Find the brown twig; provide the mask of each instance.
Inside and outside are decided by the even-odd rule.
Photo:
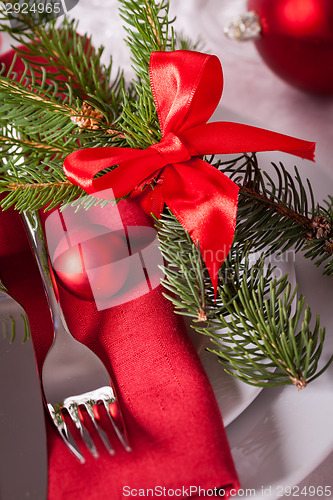
[[[7,142],[12,145],[26,145],[32,148],[45,150],[53,152],[58,152],[63,153],[64,151],[63,149],[49,145],[46,144],[33,142],[21,139],[15,139],[4,136],[0,136],[0,141]]]
[[[29,183],[24,184],[16,183],[13,182],[8,184],[8,188],[9,188],[13,191],[28,189],[42,189],[46,187],[50,187],[50,186],[59,188],[62,187],[69,187],[74,185],[69,181],[58,181],[60,182],[39,183],[33,183],[29,184]]]
[[[240,192],[245,195],[253,199],[263,202],[267,205],[269,205],[272,210],[292,220],[296,223],[303,226],[307,232],[303,235],[303,239],[308,240],[314,240],[324,238],[324,248],[327,253],[332,254],[333,240],[333,229],[330,223],[322,216],[311,218],[306,217],[292,209],[278,202],[272,200],[260,193],[259,193],[252,188],[247,186],[240,186]]]
[[[259,193],[252,188],[244,186],[240,186],[240,192],[252,198],[262,201],[266,204],[270,205],[271,209],[280,214],[293,220],[297,223],[303,225],[305,229],[312,230],[312,219],[308,218],[289,208],[279,203],[269,199],[264,195]]]
[[[159,48],[159,50],[163,51],[163,47],[161,39],[159,34],[158,29],[155,23],[154,22],[150,5],[148,4],[147,0],[144,0],[147,8],[148,14],[148,21],[151,27],[152,27],[153,33],[156,39],[157,44]]]

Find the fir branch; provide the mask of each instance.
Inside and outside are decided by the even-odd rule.
[[[49,173],[54,171],[55,165],[58,172],[62,172],[62,164],[65,156],[76,150],[83,144],[87,147],[111,145],[124,145],[124,135],[119,133],[116,129],[110,130],[103,117],[98,116],[98,129],[88,134],[80,133],[86,128],[79,126],[76,122],[85,124],[86,119],[92,117],[86,115],[88,107],[78,110],[80,104],[77,100],[74,106],[72,89],[68,86],[66,94],[61,94],[62,100],[59,100],[59,86],[54,82],[48,80],[45,68],[41,68],[42,79],[39,79],[34,70],[27,65],[19,81],[12,79],[18,77],[10,69],[7,77],[2,76],[0,80],[0,125],[2,129],[0,157],[5,161],[1,170],[3,174],[0,186],[0,192],[7,194],[1,201],[2,208],[14,206],[20,211],[30,209],[42,209],[46,203],[51,208],[59,203],[69,203],[83,194],[82,190],[68,182],[64,175],[55,178]]]
[[[144,3],[146,7],[147,11],[147,19],[150,26],[153,34],[156,41],[157,46],[160,51],[164,50],[162,41],[161,24],[158,19],[156,15],[156,12],[153,12],[152,7],[149,3],[149,1],[148,0],[144,0]]]
[[[1,206],[4,211],[13,205],[20,212],[31,210],[36,210],[43,209],[50,210],[59,205],[70,202],[85,194],[82,189],[68,181],[60,168],[55,166],[49,165],[47,170],[41,172],[33,168],[26,167],[18,170],[15,165],[9,162],[6,166],[5,171],[0,180],[0,193],[6,193],[6,196],[2,199]]]
[[[121,5],[119,10],[120,15],[127,25],[125,28],[128,34],[126,41],[132,53],[132,58],[134,66],[139,82],[143,82],[150,88],[149,75],[148,71],[150,56],[153,51],[165,51],[174,49],[174,32],[171,26],[174,20],[169,20],[169,2],[166,0],[159,2],[152,0],[119,0]]]
[[[36,81],[34,73],[31,79],[28,79],[23,75],[19,82],[12,80],[12,72],[6,77],[0,76],[0,123],[5,131],[10,123],[10,130],[14,129],[20,134],[28,134],[30,138],[37,137],[42,137],[45,144],[56,143],[58,140],[63,145],[63,138],[74,130],[75,126],[71,120],[71,114],[74,110],[71,99],[71,94],[69,91],[66,101],[62,103],[57,101],[58,85],[46,84],[46,73],[44,72],[42,81],[40,85],[36,85]],[[38,140],[31,142],[42,142]]]
[[[153,51],[165,51],[174,49],[175,36],[172,27],[173,20],[169,20],[169,2],[164,0],[157,3],[153,0],[120,0],[120,15],[127,25],[125,28],[128,35],[126,41],[132,53],[132,59],[137,78],[134,84],[137,96],[135,100],[125,98],[121,117],[117,123],[124,132],[130,147],[145,148],[161,139],[160,128],[149,79],[149,64],[150,56]]]
[[[204,41],[200,38],[196,39],[198,40],[193,40],[185,34],[182,32],[175,32],[174,46],[175,50],[184,50],[203,51],[205,50]]]
[[[59,182],[39,183],[33,183],[35,184],[27,183],[29,184],[11,182],[8,186],[12,191],[15,191],[20,189],[24,190],[27,189],[31,189],[40,190],[47,187],[51,185],[56,188],[69,187],[72,185],[70,181],[57,181]]]
[[[294,210],[294,209],[281,203],[281,201],[274,201],[270,198],[264,195],[252,188],[244,185],[240,185],[240,191],[241,195],[245,195],[246,197],[259,202],[264,205],[267,205],[271,211],[275,212],[303,227],[305,230],[310,231],[312,228],[312,223],[311,219]]]
[[[8,104],[5,109],[7,111],[11,108],[10,104],[24,101],[26,105],[30,104],[39,108],[46,108],[50,112],[56,114],[60,113],[68,117],[71,109],[70,105],[63,104],[58,103],[55,97],[58,90],[58,86],[54,85],[52,94],[48,93],[51,86],[53,85],[45,86],[46,77],[46,73],[44,72],[43,84],[39,86],[35,86],[35,77],[31,86],[28,84],[24,85],[23,82],[27,76],[23,76],[18,82],[10,78],[12,74],[11,72],[6,78],[1,74],[0,81],[0,92],[2,96],[6,96],[6,101],[3,105],[7,104],[7,97],[12,100]],[[27,79],[26,81],[30,83]]]
[[[66,187],[58,182],[66,180],[60,168],[55,179],[46,163],[50,161],[62,163],[65,156],[76,149],[78,144],[74,131],[76,127],[70,118],[73,111],[71,93],[69,89],[63,102],[59,102],[57,97],[58,89],[57,85],[46,81],[46,73],[42,70],[43,76],[40,85],[36,84],[35,73],[30,69],[30,79],[26,76],[29,68],[27,67],[19,81],[11,80],[15,77],[10,68],[7,77],[0,76],[0,125],[2,129],[0,157],[3,161],[0,192],[7,194],[1,201],[1,207],[6,208],[15,205],[18,210],[24,210],[30,208],[30,202],[33,207],[43,208],[43,203],[59,202],[65,200],[67,195],[71,199],[78,195],[78,188],[72,185]]]
[[[333,218],[332,199],[327,204],[327,209],[315,202],[314,195],[308,179],[305,186],[296,167],[294,179],[281,163],[277,165],[272,163],[275,173],[275,177],[262,170],[259,166],[255,154],[250,155],[243,155],[236,159],[222,163],[218,162],[214,165],[219,168],[238,184],[240,188],[240,193],[237,220],[237,230],[239,242],[244,234],[245,239],[251,238],[257,250],[268,249],[272,253],[285,251],[294,246],[296,251],[303,250],[306,257],[312,259],[317,266],[324,265],[323,274],[333,276],[333,262],[330,244],[333,237]]]
[[[60,203],[69,202],[82,195],[83,191],[69,182],[62,171],[62,164],[65,157],[80,146],[82,139],[87,147],[101,142],[101,134],[80,134],[81,128],[77,126],[74,119],[85,120],[85,116],[77,113],[72,101],[72,92],[68,90],[63,102],[58,101],[58,87],[56,83],[47,82],[46,73],[42,68],[43,77],[41,82],[37,84],[37,77],[31,68],[27,67],[19,81],[11,80],[15,76],[9,69],[9,76],[0,78],[0,124],[2,128],[0,157],[4,160],[4,164],[1,170],[3,177],[0,184],[0,192],[7,194],[1,201],[1,207],[6,208],[14,205],[20,211],[29,209],[41,209],[47,203],[50,208]],[[110,130],[106,139],[103,129],[102,139],[103,145],[110,140]],[[118,132],[112,131],[112,138]],[[26,77],[29,72],[30,78]]]
[[[160,139],[161,134],[149,80],[149,57],[153,50],[173,50],[177,43],[168,15],[168,0],[157,3],[153,0],[121,0],[121,14],[127,25],[127,41],[132,53],[137,79],[126,96],[121,72],[111,81],[111,64],[105,68],[101,62],[103,49],[93,50],[89,36],[77,36],[77,24],[65,20],[59,30],[53,21],[44,26],[28,19],[21,20],[27,38],[7,27],[17,41],[25,44],[27,51],[19,52],[26,63],[24,74],[18,84],[7,78],[0,94],[0,120],[3,130],[3,155],[5,163],[0,191],[8,193],[2,203],[5,208],[14,205],[20,211],[71,203],[78,207],[84,203],[86,208],[107,201],[82,196],[83,191],[68,182],[60,166],[65,155],[78,147],[117,145],[144,148]],[[209,277],[198,249],[176,219],[170,214],[164,214],[159,232],[164,257],[169,263],[166,273],[165,287],[172,292],[168,296],[178,310],[196,319],[196,329],[219,343],[214,351],[232,374],[249,383],[260,385],[293,384],[300,388],[320,374],[317,368],[325,333],[317,321],[312,331],[309,326],[310,310],[305,308],[302,296],[298,301],[295,315],[290,314],[296,291],[290,291],[287,279],[273,280],[271,268],[265,271],[262,258],[255,266],[250,266],[248,240],[252,240],[256,248],[270,247],[272,251],[283,251],[295,244],[298,249],[307,247],[308,252],[320,261],[320,252],[331,244],[330,232],[325,237],[325,244],[319,248],[318,229],[309,236],[317,217],[325,217],[324,209],[315,207],[311,192],[309,203],[305,188],[297,172],[295,181],[282,166],[276,166],[277,183],[261,172],[254,157],[244,155],[242,164],[220,165],[241,187],[241,191],[235,244],[220,272],[218,296],[215,302]],[[42,55],[46,62],[40,67],[37,57]],[[332,219],[331,202],[325,213]],[[182,39],[182,48],[186,48],[186,40]],[[223,328],[224,332],[216,333],[217,328]]]
[[[15,15],[16,23],[20,23],[20,29],[12,28],[8,22],[11,17],[4,8],[1,13],[0,24],[1,29],[8,31],[18,44],[24,44],[25,50],[15,49],[25,63],[31,66],[38,77],[42,77],[41,70],[46,71],[46,79],[57,80],[59,87],[59,91],[66,91],[69,84],[75,97],[85,100],[100,110],[107,122],[112,123],[120,115],[122,102],[122,98],[125,85],[123,74],[120,70],[113,76],[112,58],[107,66],[102,61],[104,47],[94,48],[88,34],[78,35],[79,27],[77,21],[69,21],[65,15],[60,26],[55,20],[46,22],[42,20],[38,22],[29,15],[20,13]]]
[[[291,291],[287,275],[278,280],[273,277],[273,269],[269,266],[265,271],[263,254],[254,265],[250,265],[249,248],[245,245],[236,243],[220,270],[217,300],[215,300],[208,274],[198,249],[171,212],[164,214],[159,225],[159,238],[163,255],[168,265],[165,269],[164,287],[171,292],[164,295],[174,304],[176,312],[193,317],[193,328],[200,333],[209,336],[218,348],[211,349],[225,366],[228,373],[252,385],[265,386],[292,384],[299,389],[315,379],[327,368],[333,357],[322,370],[318,371],[318,363],[324,345],[325,329],[320,328],[319,317],[312,331],[310,327],[311,312],[308,305],[304,310],[305,302],[304,296],[299,298],[292,314],[296,290]]]

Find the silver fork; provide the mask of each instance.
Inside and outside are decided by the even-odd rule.
[[[110,375],[101,360],[87,347],[73,338],[67,326],[53,281],[50,260],[38,212],[23,212],[22,218],[28,237],[40,271],[54,327],[54,341],[45,359],[42,370],[42,385],[47,409],[63,441],[74,454],[83,464],[85,460],[73,436],[68,429],[64,416],[68,414],[79,431],[84,443],[93,456],[98,457],[98,451],[84,423],[84,418],[80,408],[84,408],[92,421],[97,432],[109,453],[114,455],[114,450],[105,431],[99,423],[99,408],[104,406],[115,432],[126,451],[130,451],[124,420],[121,411]]]
[[[19,325],[19,329],[23,334],[23,338],[20,340],[24,343],[30,336],[30,330],[28,320],[24,309],[11,295],[3,284],[0,277],[0,324],[3,336],[11,343],[13,342]]]

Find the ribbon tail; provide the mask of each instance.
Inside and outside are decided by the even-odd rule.
[[[192,155],[225,154],[243,153],[269,151],[279,151],[291,154],[305,159],[314,160],[315,143],[303,140],[260,128],[238,123],[228,122],[211,122],[188,130],[181,135],[182,140]]]
[[[165,202],[190,236],[194,243],[200,247],[201,254],[209,272],[216,296],[218,281],[218,270],[226,258],[232,245],[236,223],[238,188],[229,178],[207,163],[197,158],[194,158],[189,162],[168,166],[165,171],[165,175],[163,187]]]

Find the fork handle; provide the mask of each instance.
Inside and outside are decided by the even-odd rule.
[[[58,290],[54,278],[53,272],[41,222],[39,215],[37,211],[26,211],[21,214],[21,218],[29,240],[31,248],[36,259],[42,280],[45,293],[53,323],[56,330],[63,330],[63,327],[69,334],[69,332],[60,304]]]

